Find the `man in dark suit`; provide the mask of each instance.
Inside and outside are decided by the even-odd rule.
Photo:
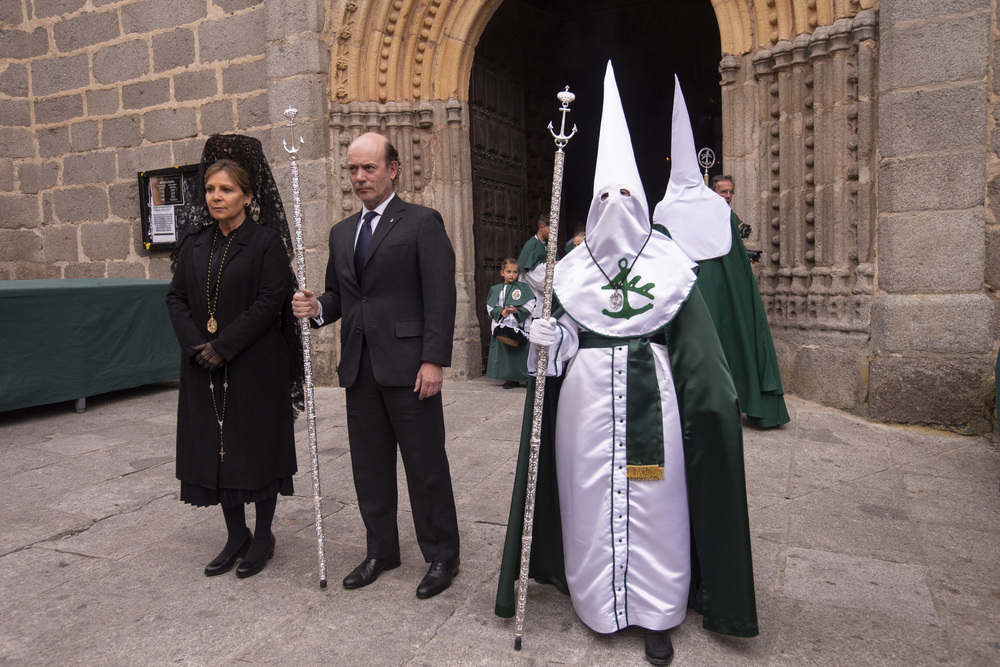
[[[418,544],[430,568],[417,589],[417,597],[429,598],[448,588],[459,569],[459,538],[456,512],[446,450],[442,401],[442,367],[450,364],[456,307],[455,256],[438,211],[402,201],[394,194],[393,183],[399,169],[398,152],[384,136],[368,132],[354,140],[346,153],[352,188],[364,204],[361,211],[334,225],[330,233],[325,293],[318,297],[308,289],[293,296],[294,315],[312,318],[314,327],[341,320],[340,384],[346,388],[348,428],[353,473],[360,511],[367,531],[367,558],[342,581],[346,589],[360,588],[374,582],[382,571],[400,566],[397,512],[396,456],[397,444],[403,461]]]

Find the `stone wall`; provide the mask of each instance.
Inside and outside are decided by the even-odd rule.
[[[325,160],[315,170],[310,164],[327,154],[326,87],[329,56],[319,36],[323,22],[323,0],[289,0],[264,4],[263,0],[4,0],[0,5],[0,279],[107,277],[169,278],[169,260],[165,252],[148,252],[141,243],[136,172],[198,162],[205,138],[214,133],[235,131],[260,137],[272,162],[286,159],[281,147],[283,107],[290,103],[300,106],[301,133],[309,142],[303,152],[303,174],[308,174],[306,213],[328,218]],[[287,170],[277,168],[276,175],[286,194]]]
[[[988,431],[992,420],[993,371],[1000,320],[994,305],[1000,278],[1000,144],[998,138],[996,0],[881,0],[874,10],[866,10],[750,54],[724,56],[720,64],[724,115],[724,167],[746,186],[738,187],[734,208],[754,225],[753,245],[765,251],[758,278],[776,344],[786,391],[881,421],[932,424],[966,432]]]
[[[969,432],[988,428],[993,385],[994,337],[993,302],[986,283],[995,283],[995,257],[988,263],[986,237],[996,238],[995,213],[987,228],[986,210],[987,175],[997,173],[997,154],[987,137],[995,132],[995,83],[988,75],[995,67],[991,19],[996,10],[995,0],[964,0],[951,2],[884,0],[880,3],[878,84],[878,254],[877,293],[871,312],[871,361],[868,415],[882,421],[938,424]]]
[[[721,62],[724,126],[724,170],[734,175],[738,184],[733,209],[754,227],[750,244],[764,252],[756,275],[774,337],[786,391],[835,407],[862,413],[866,410],[869,345],[869,312],[873,297],[876,254],[874,245],[875,185],[873,170],[875,147],[875,115],[876,13],[870,9],[789,40],[778,40],[773,46],[741,57],[725,56]]]

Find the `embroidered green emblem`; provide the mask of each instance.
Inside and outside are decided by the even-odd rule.
[[[612,307],[620,306],[613,310],[603,309],[602,313],[610,317],[620,319],[628,319],[652,308],[654,304],[648,303],[638,308],[631,307],[629,303],[629,294],[632,293],[647,297],[651,301],[656,298],[650,293],[655,284],[651,282],[644,285],[637,285],[642,276],[636,276],[626,282],[632,269],[628,265],[627,259],[623,257],[618,262],[619,272],[609,283],[600,289],[607,290],[614,290],[611,299]]]

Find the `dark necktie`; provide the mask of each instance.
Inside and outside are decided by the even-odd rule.
[[[356,243],[354,257],[356,274],[359,285],[362,284],[364,266],[372,236],[372,231],[371,222],[378,214],[374,211],[369,211],[365,216]]]

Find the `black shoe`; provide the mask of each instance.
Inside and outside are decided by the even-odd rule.
[[[265,567],[267,563],[274,555],[276,541],[273,532],[270,536],[269,544],[265,555],[256,560],[250,560],[244,559],[236,571],[237,578],[245,578],[253,576],[262,571]]]
[[[655,631],[645,630],[645,656],[648,662],[655,665],[669,665],[674,655],[674,650],[669,635],[669,631]]]
[[[503,383],[502,388],[505,389],[509,389],[516,388],[520,386],[520,383],[515,381],[507,381]]]
[[[421,599],[427,599],[440,593],[450,586],[454,578],[458,575],[460,559],[457,557],[451,561],[436,561],[431,563],[428,573],[424,576],[417,589],[416,596]]]
[[[343,585],[345,589],[355,589],[363,587],[375,582],[381,572],[399,567],[401,563],[399,556],[379,559],[373,558],[367,558],[344,578]]]
[[[231,570],[239,558],[243,558],[250,547],[253,538],[252,533],[248,532],[247,537],[237,550],[227,554],[225,547],[221,553],[206,566],[204,572],[206,576],[214,576],[223,574]]]

